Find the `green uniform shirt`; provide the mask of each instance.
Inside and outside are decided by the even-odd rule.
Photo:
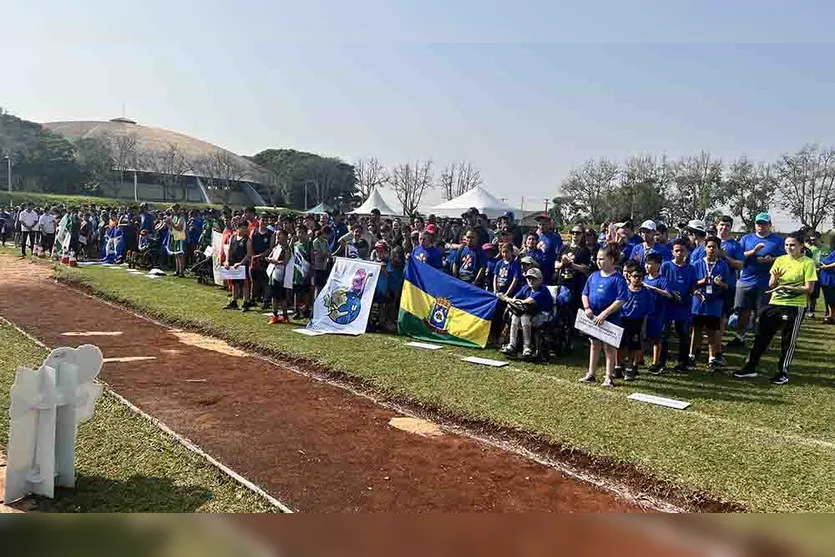
[[[784,255],[777,258],[774,262],[771,271],[780,270],[785,271],[778,281],[777,286],[788,286],[799,287],[804,286],[808,282],[817,282],[817,274],[814,261],[805,255],[796,260],[789,255]],[[770,302],[772,305],[806,307],[808,297],[805,293],[793,292],[782,292],[778,291],[771,294]]]

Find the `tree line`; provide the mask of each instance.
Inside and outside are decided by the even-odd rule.
[[[835,213],[835,149],[809,143],[794,153],[786,153],[772,161],[755,161],[743,156],[726,163],[707,151],[675,160],[649,155],[630,156],[622,164],[605,158],[589,160],[570,171],[560,186],[560,195],[554,198],[551,213],[561,226],[580,221],[597,224],[627,219],[637,222],[647,219],[659,219],[673,226],[691,219],[711,220],[723,213],[731,214],[750,230],[758,213],[779,206],[805,225],[817,228]]]
[[[18,118],[0,109],[0,156],[8,155],[12,160],[14,189],[26,189],[58,194],[116,196],[122,184],[133,181],[133,170],[153,174],[142,178],[161,185],[165,201],[181,201],[186,199],[189,175],[196,175],[220,202],[228,203],[232,193],[245,180],[251,182],[271,205],[302,209],[312,207],[322,202],[344,209],[355,207],[377,187],[391,187],[407,214],[415,213],[428,189],[441,189],[445,199],[451,199],[482,183],[480,172],[472,163],[464,161],[450,164],[435,177],[433,160],[409,162],[386,167],[375,157],[358,158],[352,165],[340,159],[291,149],[267,149],[247,158],[254,165],[244,165],[239,157],[219,148],[193,158],[175,142],[169,142],[152,150],[143,147],[136,134],[102,134],[72,141],[35,123]],[[2,172],[0,182],[6,190],[6,173]]]

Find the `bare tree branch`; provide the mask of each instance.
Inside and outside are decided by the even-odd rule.
[[[483,183],[480,175],[480,171],[470,162],[463,161],[458,163],[452,163],[443,170],[439,179],[439,187],[442,189],[444,197],[447,200],[457,197],[469,190],[482,184]]]
[[[382,187],[390,183],[391,178],[387,170],[379,161],[376,157],[368,157],[364,158],[358,158],[354,163],[354,172],[356,179],[356,189],[361,195],[363,199],[367,198],[375,188]]]
[[[424,162],[417,161],[413,164],[407,163],[394,166],[391,183],[397,198],[403,206],[404,214],[411,215],[416,212],[426,190],[433,188],[432,161],[428,160]]]
[[[776,174],[780,195],[790,213],[804,224],[816,229],[835,208],[835,148],[823,149],[817,144],[805,146],[794,155],[784,154],[776,165]]]

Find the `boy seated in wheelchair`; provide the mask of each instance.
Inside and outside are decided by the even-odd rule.
[[[515,356],[519,330],[522,329],[523,347],[522,357],[530,357],[534,356],[532,342],[532,329],[546,323],[551,317],[554,301],[548,287],[544,285],[542,273],[539,268],[531,267],[524,274],[526,285],[512,298],[502,294],[498,297],[507,303],[508,311],[511,316],[511,323],[508,343],[500,350],[503,354]]]

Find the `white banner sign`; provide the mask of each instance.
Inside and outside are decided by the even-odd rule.
[[[575,328],[584,333],[607,344],[617,347],[619,347],[623,333],[623,328],[605,321],[600,325],[596,325],[592,320],[587,317],[582,309],[578,309],[577,316],[575,322]]]
[[[223,265],[219,270],[221,280],[244,280],[247,278],[246,267],[242,265],[238,267],[231,266],[227,268]]]
[[[315,301],[313,319],[307,324],[307,329],[325,333],[359,335],[365,332],[380,271],[380,264],[359,260],[338,257],[324,287]]]
[[[220,276],[221,260],[221,255],[223,252],[222,233],[212,230],[212,242],[213,276],[215,284],[221,286],[225,283]]]

